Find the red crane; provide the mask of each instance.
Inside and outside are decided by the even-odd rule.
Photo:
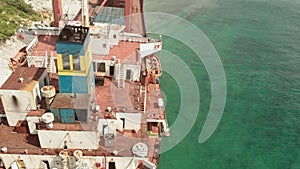
[[[62,8],[62,4],[61,0],[52,0],[52,4],[54,17],[54,23],[56,27],[59,27],[59,21],[62,19],[63,15]]]

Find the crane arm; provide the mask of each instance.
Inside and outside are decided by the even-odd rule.
[[[104,0],[97,10],[93,15],[93,18],[95,18],[101,10],[107,1],[108,0]]]

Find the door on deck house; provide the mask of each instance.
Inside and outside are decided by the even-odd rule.
[[[61,124],[62,123],[75,123],[75,113],[73,109],[60,109]]]
[[[78,121],[86,123],[87,121],[87,117],[88,119],[87,115],[88,117],[87,110],[83,109],[76,109],[75,112],[76,110],[76,115],[75,120],[80,120]]]
[[[126,70],[126,80],[131,80],[131,70]]]

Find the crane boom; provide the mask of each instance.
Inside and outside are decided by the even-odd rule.
[[[101,10],[107,1],[108,0],[104,0],[101,4],[97,10],[93,15],[92,17],[95,18]]]

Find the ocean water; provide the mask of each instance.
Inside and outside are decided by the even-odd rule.
[[[223,64],[226,75],[227,89],[226,106],[220,124],[212,136],[204,143],[200,144],[198,139],[208,113],[211,99],[211,93],[209,78],[204,65],[192,51],[178,40],[170,38],[164,39],[164,49],[171,51],[181,58],[190,68],[195,76],[201,96],[201,104],[196,122],[191,130],[185,138],[171,150],[161,154],[159,169],[191,168],[196,169],[296,169],[300,169],[300,0],[215,0],[209,1],[203,0],[195,1],[189,0],[185,1],[181,0],[173,1],[169,0],[159,1],[146,1],[145,8],[147,12],[154,11],[165,12],[179,16],[189,21],[203,31],[211,41],[216,49]],[[177,117],[180,107],[180,91],[175,79],[165,71],[161,79],[162,88],[167,98],[167,116],[171,126]],[[164,138],[162,146],[166,146],[168,138]],[[172,130],[171,133],[180,132]]]

